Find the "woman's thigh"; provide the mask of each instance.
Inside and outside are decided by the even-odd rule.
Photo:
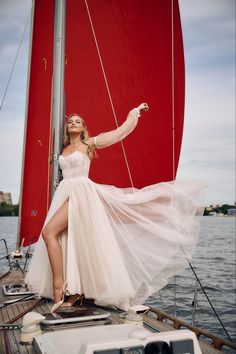
[[[68,201],[66,201],[56,212],[45,226],[43,230],[43,236],[46,237],[50,235],[56,236],[66,229],[68,225]]]

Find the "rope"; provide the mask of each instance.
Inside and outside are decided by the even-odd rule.
[[[112,110],[115,121],[117,128],[119,127],[117,118],[113,102],[109,86],[105,70],[100,51],[98,43],[93,24],[90,12],[88,5],[87,0],[84,0],[88,14],[89,19],[93,35],[97,51],[102,70],[108,95]],[[131,184],[134,189],[134,187],[133,180],[131,174],[127,157],[124,146],[122,141],[121,140],[121,145],[128,173]]]
[[[200,286],[209,303],[211,307],[214,312],[215,315],[219,321],[227,336],[231,342],[233,342],[229,334],[221,320],[213,305],[204,288],[193,267],[189,260],[187,259],[189,265]]]
[[[7,92],[11,79],[15,66],[20,50],[23,40],[26,30],[27,27],[29,22],[31,11],[30,11],[22,36],[20,42],[15,59],[12,67],[8,81],[4,93],[0,107],[0,112],[2,109],[3,105]]]

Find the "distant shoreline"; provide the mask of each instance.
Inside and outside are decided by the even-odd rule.
[[[211,205],[207,207],[204,208],[204,211],[202,215],[202,213],[196,214],[200,216],[202,216],[223,217],[223,216],[232,217],[236,217],[236,204],[234,205],[225,204],[223,205]],[[5,216],[13,216],[18,217],[19,215],[19,204],[8,204],[4,202],[0,204],[0,217]]]

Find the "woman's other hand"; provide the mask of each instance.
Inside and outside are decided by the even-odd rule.
[[[148,111],[149,107],[147,103],[141,103],[137,108],[139,111],[141,115],[143,111]]]

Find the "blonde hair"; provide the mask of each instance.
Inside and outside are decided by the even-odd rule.
[[[95,152],[96,147],[85,142],[89,138],[89,134],[87,128],[87,127],[84,120],[80,115],[76,113],[73,113],[66,117],[66,121],[64,125],[64,130],[63,143],[64,147],[68,146],[70,143],[70,137],[68,133],[68,123],[69,119],[73,116],[77,116],[78,117],[82,120],[82,125],[83,123],[84,130],[80,132],[80,137],[83,144],[87,146],[87,154],[91,161],[95,156],[96,158],[96,150]]]

